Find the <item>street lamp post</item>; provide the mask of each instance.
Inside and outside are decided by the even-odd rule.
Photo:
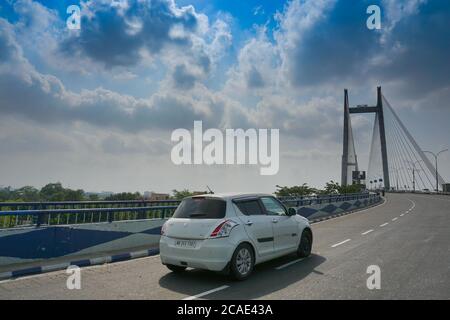
[[[416,169],[416,164],[420,162],[421,161],[423,160],[418,160],[414,162],[412,161],[407,161],[412,164],[412,169],[409,170],[412,170],[413,178],[413,192],[414,194],[416,190],[415,185],[415,173],[419,171],[419,170]]]
[[[448,151],[448,149],[445,149],[440,151],[436,154],[430,151],[423,151],[424,153],[428,153],[434,156],[435,160],[435,168],[436,186],[436,192],[439,192],[438,172],[438,156],[442,153]]]
[[[396,174],[396,189],[397,193],[399,191],[398,178],[398,173],[400,169],[398,168],[393,167],[392,169],[395,170]]]

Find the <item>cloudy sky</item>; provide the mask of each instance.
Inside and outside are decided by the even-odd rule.
[[[438,0],[383,0],[379,1],[315,0],[272,1],[202,0],[78,1],[74,0],[28,1],[0,1],[0,186],[42,185],[58,181],[69,187],[93,191],[167,191],[184,188],[204,191],[206,184],[217,191],[252,191],[273,192],[276,184],[291,185],[306,183],[319,187],[331,179],[340,181],[340,162],[342,150],[343,88],[350,89],[350,105],[375,104],[377,84],[382,86],[384,94],[423,148],[437,151],[450,146],[450,2]],[[202,120],[205,128],[276,128],[280,130],[280,170],[276,176],[260,176],[259,166],[175,166],[170,159],[172,131],[178,128],[192,129],[194,120]],[[373,115],[352,117],[358,155],[362,167],[366,167],[370,145]],[[380,5],[382,12],[382,30],[368,30],[366,8],[373,4]],[[73,4],[81,6],[81,30],[71,30],[66,27],[67,7]],[[450,155],[441,157],[441,174],[450,181]]]

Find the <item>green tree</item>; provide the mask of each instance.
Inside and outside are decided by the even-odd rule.
[[[74,190],[67,188],[63,188],[62,184],[58,182],[59,183],[50,183],[45,186],[41,189],[39,193],[39,197],[40,201],[80,201],[84,200],[84,192],[82,189]]]
[[[84,191],[80,189],[76,190],[66,189],[64,189],[64,193],[63,200],[66,201],[80,201],[84,200]]]
[[[339,194],[340,192],[340,187],[339,183],[335,182],[332,180],[329,182],[327,182],[324,189],[320,190],[320,194]]]
[[[90,194],[87,196],[87,200],[92,201],[96,201],[100,200],[100,198],[98,194]]]
[[[275,195],[278,197],[282,197],[289,196],[293,197],[300,196],[306,196],[311,195],[318,192],[315,188],[310,187],[305,183],[300,186],[291,186],[293,187],[282,186],[276,185],[277,190],[275,191]]]
[[[186,189],[179,191],[175,189],[171,191],[173,192],[173,198],[175,198],[177,200],[182,200],[184,198],[189,197],[194,195],[195,194],[191,192],[187,189]]]
[[[59,183],[50,183],[46,185],[41,189],[39,193],[40,195],[40,199],[43,201],[63,201],[64,199],[64,188],[63,188],[61,183],[57,182]]]
[[[28,202],[38,201],[40,200],[39,191],[37,188],[30,186],[25,186],[18,189],[14,190],[14,200]]]
[[[338,183],[332,180],[329,182],[327,182],[324,189],[319,192],[322,194],[341,194],[358,193],[362,191],[363,187],[360,185],[356,184],[344,186],[342,186]]]
[[[13,191],[11,187],[9,186],[7,187],[0,188],[0,201],[4,202],[13,200],[11,198],[13,194]]]

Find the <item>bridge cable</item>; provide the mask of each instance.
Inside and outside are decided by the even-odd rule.
[[[433,186],[433,182],[430,179],[427,173],[427,169],[425,171],[421,163],[422,159],[418,159],[416,152],[414,152],[410,144],[411,143],[404,132],[394,118],[393,124],[394,122],[394,126],[398,133],[399,131],[400,133],[401,138],[402,137],[409,149],[409,150],[407,150],[410,157],[410,159],[413,164],[416,162],[418,163],[422,171],[424,172],[427,179],[431,186]],[[420,175],[419,176],[424,187],[426,186],[422,179]],[[412,153],[414,157],[414,159],[412,159],[411,154]],[[402,133],[404,134],[402,136],[401,132]]]
[[[404,174],[402,171],[399,175],[399,171],[401,171],[399,164],[399,158],[400,160],[399,153],[399,148],[396,142],[392,136],[392,132],[391,130],[386,130],[387,136],[387,143],[388,143],[387,147],[388,149],[392,149],[392,153],[388,152],[391,157],[391,161],[388,162],[391,164],[391,167],[394,162],[396,169],[396,174],[400,179],[402,184],[402,188],[403,190],[406,186],[405,182],[408,179],[404,179]],[[387,122],[385,123],[389,126],[385,126],[389,129],[390,128],[389,124],[391,123]]]
[[[383,95],[382,97],[383,101],[384,101],[386,106],[389,108],[399,124],[402,128],[405,133],[408,137],[417,153],[418,153],[423,161],[427,167],[430,173],[433,173],[433,176],[438,179],[439,183],[443,184],[444,183],[444,179],[438,174],[436,175],[434,166],[429,159],[422,150],[409,132],[395,112],[387,100]]]
[[[396,164],[397,170],[400,171],[400,176],[402,183],[402,189],[406,189],[407,184],[409,186],[408,179],[405,173],[402,169],[401,162],[402,160],[400,148],[399,144],[397,140],[394,136],[394,132],[391,130],[387,130],[387,132],[389,136],[389,141],[392,144],[394,153],[393,154],[393,159]]]
[[[401,147],[405,156],[404,159],[405,159],[405,163],[408,167],[407,169],[408,173],[410,173],[409,166],[410,168],[412,162],[414,165],[414,161],[411,155],[410,151],[407,147],[408,144],[406,140],[405,142],[405,138],[402,134],[401,130],[396,124],[395,119],[393,122],[393,130],[396,132],[398,141],[401,145]],[[412,179],[413,182],[415,180],[412,174],[409,175]]]

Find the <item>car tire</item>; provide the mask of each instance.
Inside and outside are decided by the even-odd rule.
[[[307,257],[311,254],[312,246],[312,234],[310,230],[309,229],[305,229],[302,233],[302,234],[299,245],[297,251],[297,255],[301,258],[303,258]]]
[[[233,254],[230,264],[230,273],[231,277],[235,280],[241,281],[246,279],[250,276],[252,272],[254,267],[255,259],[253,249],[248,243],[243,243],[238,246]]]
[[[186,267],[173,265],[167,264],[166,267],[173,272],[177,273],[184,272],[186,269]]]

